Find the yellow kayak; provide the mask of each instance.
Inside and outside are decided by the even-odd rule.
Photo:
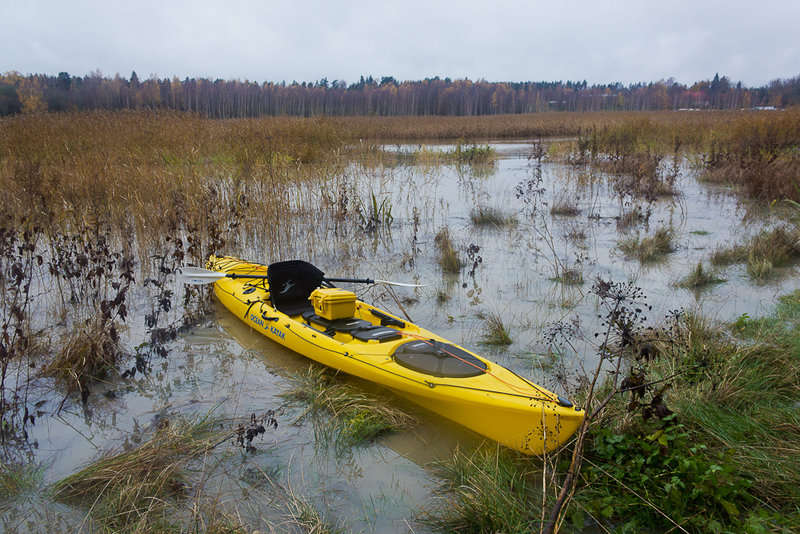
[[[207,268],[223,275],[214,284],[215,295],[232,313],[270,339],[317,362],[386,387],[424,407],[504,445],[527,454],[541,454],[563,444],[580,425],[586,413],[569,401],[521,377],[507,369],[416,325],[356,299],[354,293],[333,286],[315,266],[299,260],[274,263],[268,266],[242,261],[236,258],[211,256]]]

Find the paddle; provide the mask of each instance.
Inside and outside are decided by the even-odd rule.
[[[228,273],[223,273],[202,268],[196,267],[184,267],[178,270],[178,279],[186,284],[195,285],[209,284],[224,278],[239,279],[267,279],[267,275],[259,275]],[[324,281],[333,282],[376,284],[380,284],[404,287],[424,287],[429,284],[416,284],[396,282],[376,279],[323,278]]]

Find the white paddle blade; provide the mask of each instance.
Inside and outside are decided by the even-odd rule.
[[[184,267],[178,270],[178,277],[183,283],[191,285],[200,285],[209,284],[226,277],[226,274],[197,267]]]
[[[374,283],[378,284],[382,284],[395,286],[406,287],[426,287],[431,284],[419,284],[405,283],[374,279]]]

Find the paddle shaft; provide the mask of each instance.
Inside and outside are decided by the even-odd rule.
[[[364,278],[366,279],[344,278],[323,278],[324,281],[333,282],[360,283],[371,284],[375,283],[375,279]],[[223,277],[234,279],[267,279],[267,275],[255,275],[231,273],[226,273]]]
[[[213,283],[223,278],[240,279],[267,279],[269,275],[257,274],[223,273],[218,271],[214,271],[197,267],[184,267],[179,272],[179,277],[186,283],[196,285]],[[323,278],[322,280],[329,282],[359,283],[368,284],[382,284],[406,287],[423,287],[423,284],[415,284],[396,282],[367,278]]]

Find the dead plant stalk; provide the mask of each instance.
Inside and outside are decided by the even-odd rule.
[[[612,389],[608,396],[599,404],[597,408],[584,418],[578,430],[570,465],[563,484],[551,511],[544,529],[544,534],[551,534],[557,531],[562,521],[562,512],[571,499],[574,493],[574,484],[579,475],[581,466],[586,438],[592,422],[618,391],[618,380],[622,358],[617,354],[617,360],[613,374],[613,380]],[[593,374],[586,401],[587,411],[594,400],[594,393],[597,382],[603,369],[604,358],[601,357]],[[602,347],[607,347],[612,333],[613,323],[609,321],[604,336]],[[623,301],[617,298],[611,316],[616,315],[619,311]]]

